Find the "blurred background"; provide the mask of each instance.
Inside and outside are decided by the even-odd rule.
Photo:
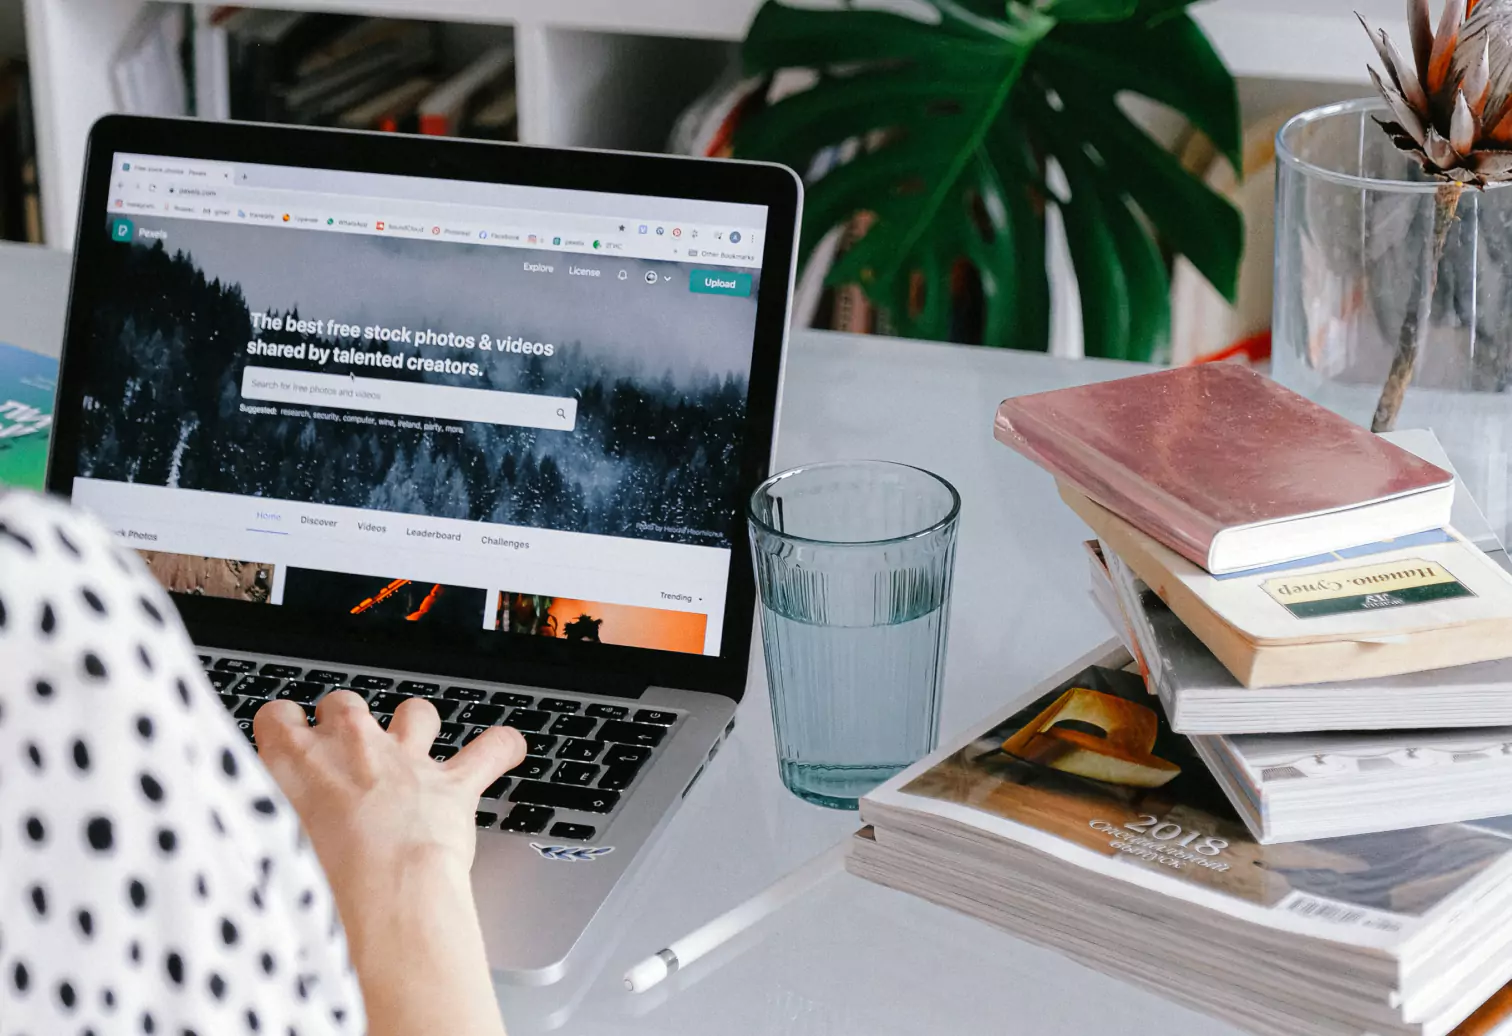
[[[761,0],[260,0],[235,6],[131,0],[0,0],[0,238],[71,248],[86,133],[96,117],[111,111],[283,122],[720,156],[738,147],[742,123],[814,84],[812,71],[754,69],[741,53]],[[1268,345],[1273,224],[1273,136],[1286,116],[1322,103],[1367,94],[1366,66],[1373,53],[1354,10],[1403,39],[1402,5],[1394,0],[1212,0],[1190,10],[1235,82],[1242,136],[1243,179],[1179,110],[1123,91],[1117,104],[1196,177],[1244,215],[1244,256],[1231,289],[1220,292],[1179,253],[1195,250],[1189,238],[1177,249],[1134,207],[1159,249],[1170,292],[1170,333],[1130,358],[1180,362],[1232,352],[1263,361]],[[984,284],[969,262],[947,270],[928,325],[877,303],[877,292],[825,277],[867,230],[872,214],[862,210],[838,222],[810,253],[794,315],[799,324],[862,333],[890,333],[1081,355],[1088,346],[1074,263],[1056,203],[1054,160],[1039,163],[1048,183],[1035,214],[1043,228],[1049,318],[1031,342],[1006,339],[982,316]],[[869,147],[865,138],[829,143],[800,171],[812,179]],[[927,21],[938,16],[926,3],[901,1],[877,6]]]

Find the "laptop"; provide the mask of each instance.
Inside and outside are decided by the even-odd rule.
[[[755,603],[743,501],[769,470],[802,185],[782,166],[234,123],[108,116],[90,134],[47,485],[103,519],[173,593],[212,685],[250,741],[253,713],[273,697],[297,701],[311,717],[322,695],[343,687],[363,695],[381,724],[408,695],[430,698],[444,720],[431,754],[443,761],[492,724],[522,730],[530,755],[480,800],[474,886],[492,967],[504,977],[544,985],[564,975],[576,944],[730,734],[747,675]]]

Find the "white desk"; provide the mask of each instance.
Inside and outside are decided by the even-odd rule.
[[[571,976],[553,990],[500,990],[512,1036],[554,1031],[579,1036],[692,1036],[763,1034],[901,1036],[989,1032],[1003,1036],[1105,1036],[1109,1033],[1231,1034],[1237,1031],[941,908],[841,875],[800,903],[646,994],[631,997],[619,984],[628,965],[752,894],[856,828],[856,815],[823,810],[789,795],[778,780],[759,648],[735,735],[674,817],[638,882],[635,907],[602,928],[606,961],[596,974]],[[990,422],[1004,396],[1131,374],[1139,368],[1112,362],[1061,361],[1020,353],[808,332],[795,335],[788,365],[777,461],[781,468],[823,459],[879,457],[934,469],[958,486],[963,502],[941,733],[962,729],[1111,635],[1089,597],[1082,527],[1057,499],[1050,478],[992,439]]]
[[[629,908],[595,926],[586,964],[553,988],[500,988],[511,1036],[558,1032],[572,1036],[851,1036],[913,1036],[981,1032],[1004,1036],[1070,1036],[1166,1032],[1192,1036],[1232,1036],[1234,1030],[943,909],[840,875],[808,898],[648,993],[634,998],[623,990],[620,977],[630,964],[745,898],[856,829],[856,817],[804,804],[779,784],[759,648],[734,737],[690,794],[640,871]],[[1130,364],[1053,360],[1035,355],[806,332],[795,336],[788,365],[777,462],[783,467],[823,459],[873,457],[905,461],[937,471],[958,486],[963,502],[943,714],[945,735],[975,721],[1110,635],[1088,596],[1081,527],[1057,501],[1050,478],[991,439],[991,418],[1001,397],[1130,374]],[[62,314],[43,310],[62,295],[67,265],[32,253],[0,248],[0,311],[31,308],[30,326],[13,311],[0,326],[0,339],[54,352]],[[48,262],[53,272],[22,281]]]

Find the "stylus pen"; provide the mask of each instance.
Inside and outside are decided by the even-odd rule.
[[[843,842],[807,862],[755,896],[672,943],[668,947],[632,966],[625,974],[624,984],[631,993],[644,992],[759,922],[770,914],[801,897],[829,876],[842,869],[847,842]]]

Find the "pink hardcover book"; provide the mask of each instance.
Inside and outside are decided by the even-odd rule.
[[[995,421],[995,437],[1183,556],[1216,574],[1280,563],[1447,526],[1453,494],[1452,475],[1248,369],[1229,364],[1205,364],[1009,399],[1000,404]]]

